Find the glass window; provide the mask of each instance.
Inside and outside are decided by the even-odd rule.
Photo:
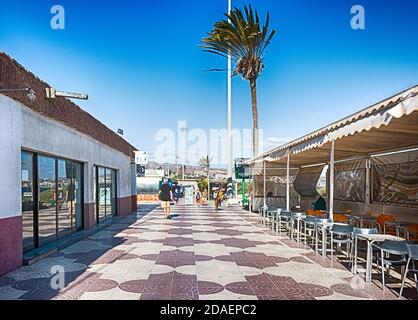
[[[99,167],[95,166],[93,168],[93,182],[94,180],[93,186],[94,204],[94,210],[96,222],[97,223],[99,219],[98,218],[98,196],[97,181],[97,177],[98,173],[97,172],[98,168]]]
[[[98,193],[98,200],[99,204],[98,205],[98,215],[99,223],[105,220],[106,218],[106,201],[107,195],[106,197],[107,192],[106,187],[106,179],[105,168],[99,167],[98,168],[98,189],[97,187]]]
[[[72,175],[73,180],[72,182],[74,186],[74,201],[73,214],[75,218],[75,222],[71,225],[77,230],[81,229],[83,226],[83,211],[82,204],[83,206],[82,199],[82,187],[81,189],[82,183],[82,165],[78,163],[73,163],[73,177]]]
[[[95,171],[97,175],[97,179],[95,176],[95,188],[96,202],[95,207],[97,218],[98,224],[104,221],[110,217],[116,215],[117,211],[117,203],[116,180],[116,171],[112,169],[101,167],[96,167]]]
[[[22,226],[23,244],[24,251],[34,248],[49,242],[54,241],[80,229],[83,227],[82,177],[82,164],[76,163],[72,161],[34,154],[22,151],[21,156],[22,210],[22,218],[23,222]]]
[[[56,213],[56,194],[57,188],[55,176],[55,159],[53,158],[42,156],[38,156],[38,176],[39,181],[38,192],[39,198],[38,227],[39,241],[41,244],[52,240],[56,240],[56,230],[57,226]]]
[[[112,182],[112,170],[110,169],[105,169],[106,173],[106,216],[108,217],[112,216],[113,211],[112,204],[112,188],[111,190]]]
[[[58,179],[57,198],[58,220],[58,232],[60,236],[71,230],[74,219],[73,215],[74,199],[74,187],[72,183],[72,162],[62,160],[58,160]]]
[[[116,182],[116,170],[111,170],[111,183],[110,187],[111,193],[111,203],[112,209],[111,213],[113,216],[117,214],[117,201]]]
[[[23,244],[24,250],[26,250],[34,247],[35,244],[34,239],[34,203],[33,180],[33,155],[29,153],[22,152],[21,157],[21,185],[22,207],[22,212]]]

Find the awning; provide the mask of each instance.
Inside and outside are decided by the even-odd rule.
[[[418,146],[418,85],[408,90],[360,112],[308,135],[265,153],[261,156],[252,159],[249,163],[265,158],[270,157],[275,159],[274,163],[285,165],[288,158],[284,156],[275,158],[271,155],[286,151],[290,148],[291,158],[291,166],[296,167],[306,166],[314,164],[327,163],[330,156],[331,142],[335,140],[335,161],[389,151],[393,151]]]
[[[290,150],[293,165],[307,165],[327,161],[329,157],[330,142],[339,140],[336,145],[340,144],[349,137],[359,137],[360,139],[350,139],[344,147],[336,147],[336,159],[343,159],[351,156],[362,155],[410,146],[418,144],[417,133],[417,121],[418,99],[418,85],[340,120],[291,142],[273,149],[246,162],[252,164],[266,158],[281,163],[286,163],[287,150]],[[365,145],[360,148],[352,144],[361,144],[363,138],[367,138],[369,142],[375,145]]]
[[[406,115],[410,115],[414,111],[418,110],[418,95],[415,96],[388,109],[380,111],[367,117],[335,130],[328,133],[328,137],[329,141],[334,140],[340,139],[344,137],[365,131],[369,131],[375,128],[379,128],[382,126],[387,126],[391,123],[393,119],[398,119]]]
[[[291,148],[291,154],[298,154],[302,152],[310,150],[315,148],[320,147],[330,140],[326,134],[318,137],[313,138],[307,141],[301,143]]]

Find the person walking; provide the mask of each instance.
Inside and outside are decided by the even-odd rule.
[[[161,206],[163,210],[164,214],[164,218],[168,219],[170,214],[170,202],[173,198],[173,195],[172,190],[168,182],[168,178],[165,177],[161,186],[160,189],[159,197],[161,202]]]
[[[196,198],[196,203],[197,207],[200,207],[201,203],[201,193],[199,189],[196,191],[195,200]]]
[[[177,186],[175,187],[174,187],[172,192],[173,194],[174,205],[176,206],[178,205],[179,195],[179,191]]]
[[[221,189],[218,193],[218,207],[221,207],[224,195],[222,190]]]
[[[207,192],[205,189],[202,193],[202,202],[204,206],[207,204]]]
[[[215,211],[217,211],[219,206],[219,200],[218,193],[220,193],[216,190],[215,192],[214,190],[213,196],[215,207]]]

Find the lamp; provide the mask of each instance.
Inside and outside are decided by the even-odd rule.
[[[75,93],[70,92],[58,91],[54,88],[50,87],[46,87],[48,88],[45,88],[46,93],[46,97],[49,99],[53,99],[57,97],[73,98],[74,99],[88,100],[88,96],[87,94]]]
[[[36,98],[36,93],[33,89],[29,88],[14,88],[10,89],[0,89],[0,93],[5,92],[5,93],[10,92],[23,92],[21,91],[27,92],[27,97],[32,101],[34,101]]]

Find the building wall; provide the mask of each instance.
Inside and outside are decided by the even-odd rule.
[[[0,275],[21,265],[22,257],[22,229],[21,212],[20,208],[21,204],[21,176],[20,147],[22,123],[20,110],[12,100],[0,95]]]
[[[132,173],[131,158],[125,154],[95,140],[91,137],[50,119],[5,96],[0,95],[0,230],[0,274],[10,270],[20,265],[22,256],[21,205],[21,148],[32,151],[78,161],[84,164],[84,216],[85,228],[94,227],[95,221],[93,206],[95,200],[93,175],[94,165],[99,165],[117,170],[117,181],[118,215],[126,215],[134,211],[134,196],[136,210],[136,188],[132,191]]]

